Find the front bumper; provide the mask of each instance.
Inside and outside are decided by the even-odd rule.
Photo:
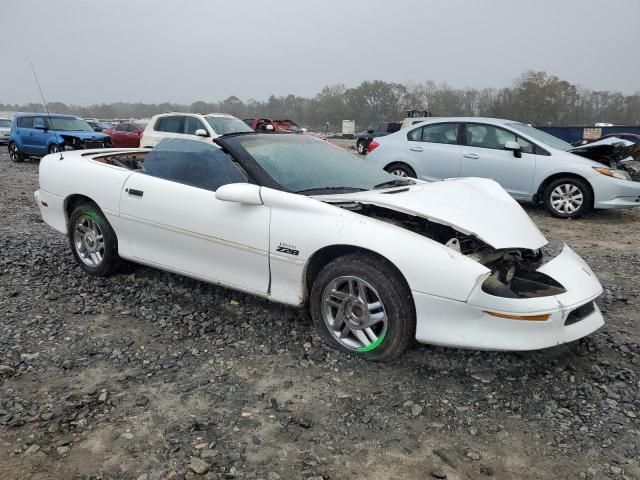
[[[594,190],[594,208],[599,209],[625,208],[640,207],[640,182],[618,179],[602,175],[588,178]]]
[[[416,339],[421,342],[445,346],[490,350],[532,350],[550,347],[579,339],[595,331],[605,323],[603,317],[596,304],[590,305],[602,292],[602,287],[590,268],[575,252],[565,245],[561,253],[537,270],[555,279],[563,285],[567,292],[560,295],[525,299],[512,299],[493,296],[486,293],[478,286],[464,303],[413,291],[417,317]],[[545,321],[513,320],[488,315],[487,311],[513,315],[528,315],[551,314],[550,319]]]

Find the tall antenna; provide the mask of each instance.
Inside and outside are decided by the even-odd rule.
[[[52,130],[53,130],[56,142],[58,141],[58,135],[55,129],[55,127],[52,121],[50,113],[45,99],[44,94],[37,76],[33,63],[30,63],[35,80],[40,93],[47,116]],[[61,149],[60,154],[60,160],[64,159]]]

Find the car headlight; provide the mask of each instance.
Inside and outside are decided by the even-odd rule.
[[[612,169],[604,167],[593,167],[593,169],[604,175],[609,176],[615,178],[626,180],[631,180],[630,176],[627,172],[622,170]]]

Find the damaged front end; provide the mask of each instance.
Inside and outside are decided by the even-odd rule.
[[[614,171],[621,172],[624,179],[640,182],[640,146],[629,142],[617,139],[606,139],[606,140],[595,142],[574,148],[569,150],[569,152],[583,157],[592,160],[602,163]]]
[[[70,151],[71,150],[79,150],[94,149],[111,148],[112,146],[109,138],[98,140],[85,140],[73,135],[61,134],[60,137],[62,137],[64,150]]]
[[[485,293],[495,296],[514,299],[523,298],[533,298],[558,295],[566,291],[562,285],[552,278],[538,271],[540,267],[560,253],[560,250],[550,254],[540,249],[533,250],[520,248],[508,249],[496,249],[474,236],[459,231],[451,226],[435,222],[425,218],[374,205],[356,202],[338,205],[338,206],[363,215],[392,224],[428,238],[464,255],[492,271],[482,284],[482,289]]]

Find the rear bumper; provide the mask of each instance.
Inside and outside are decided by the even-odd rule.
[[[593,273],[582,259],[566,245],[559,255],[538,269],[561,283],[567,291],[561,295],[526,299],[511,299],[493,296],[483,292],[480,287],[476,288],[466,302],[460,302],[413,291],[417,317],[416,339],[421,342],[445,346],[490,350],[533,350],[545,348],[576,340],[592,333],[604,324],[603,315],[593,302],[602,292],[602,287]],[[550,319],[543,321],[517,320],[501,318],[490,315],[486,311],[514,315],[531,315],[550,314]]]
[[[64,198],[42,190],[38,190],[34,192],[34,197],[40,211],[43,221],[55,229],[65,234],[67,229],[66,222],[66,216],[64,210]]]

